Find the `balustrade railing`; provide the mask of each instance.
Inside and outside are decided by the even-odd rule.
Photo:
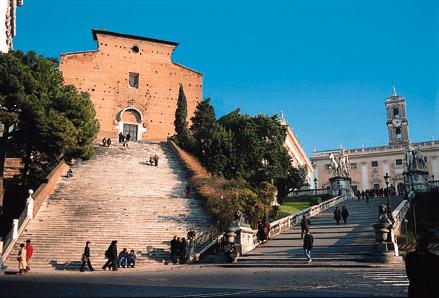
[[[325,210],[326,210],[348,199],[348,196],[339,196],[332,199],[326,201],[318,205],[314,205],[299,212],[280,219],[271,223],[270,237],[277,235],[289,229],[294,226],[299,224],[303,215],[310,217],[314,216]]]
[[[326,188],[322,189],[315,189],[299,190],[293,191],[289,194],[288,194],[287,198],[301,197],[306,196],[316,196],[329,195],[330,193],[328,189]]]
[[[396,235],[400,234],[399,233],[399,230],[403,220],[404,220],[405,216],[408,211],[410,207],[409,201],[407,200],[403,200],[392,213],[392,218],[393,216],[394,222],[392,228]]]
[[[222,229],[216,226],[210,226],[206,232],[200,235],[193,240],[192,241],[189,246],[189,254],[191,258],[198,259],[200,255],[205,252],[214,245],[219,243],[223,237],[224,233],[223,233]]]
[[[431,181],[430,180],[429,185],[431,189],[439,188],[439,180],[433,180],[435,181]]]

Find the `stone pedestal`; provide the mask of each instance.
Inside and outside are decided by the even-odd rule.
[[[340,196],[345,195],[352,196],[353,194],[352,188],[351,185],[351,178],[347,177],[336,176],[329,179],[331,187],[331,195],[334,196]]]
[[[405,172],[405,182],[406,192],[409,193],[412,189],[412,188],[417,192],[428,192],[429,190],[429,175],[427,171],[417,170],[411,170],[413,171],[409,171]]]

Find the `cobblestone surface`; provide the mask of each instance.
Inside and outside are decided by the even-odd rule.
[[[125,297],[156,296],[183,297],[187,296],[206,297],[224,296],[283,297],[405,297],[407,293],[407,282],[403,268],[398,268],[382,270],[374,269],[266,269],[202,268],[195,266],[189,266],[181,269],[163,272],[114,272],[74,273],[30,274],[23,276],[0,276],[0,297]],[[399,279],[395,281],[397,275]]]

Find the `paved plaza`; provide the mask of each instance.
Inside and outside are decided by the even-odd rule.
[[[407,297],[408,282],[403,267],[395,267],[386,269],[366,268],[349,269],[313,268],[290,269],[274,268],[219,268],[215,266],[202,267],[195,265],[175,270],[156,272],[112,272],[76,273],[59,271],[51,274],[30,274],[22,276],[5,275],[0,277],[0,297],[93,297],[97,296],[108,297],[129,297],[152,296],[184,297],[188,296],[203,297],[220,297],[229,296],[244,297],[248,296],[257,297],[401,297]]]

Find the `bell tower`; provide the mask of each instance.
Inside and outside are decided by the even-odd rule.
[[[393,89],[392,96],[386,98],[385,104],[387,112],[387,124],[389,136],[389,145],[406,144],[409,142],[408,131],[408,123],[406,111],[406,101],[405,97],[398,95],[394,86]]]

